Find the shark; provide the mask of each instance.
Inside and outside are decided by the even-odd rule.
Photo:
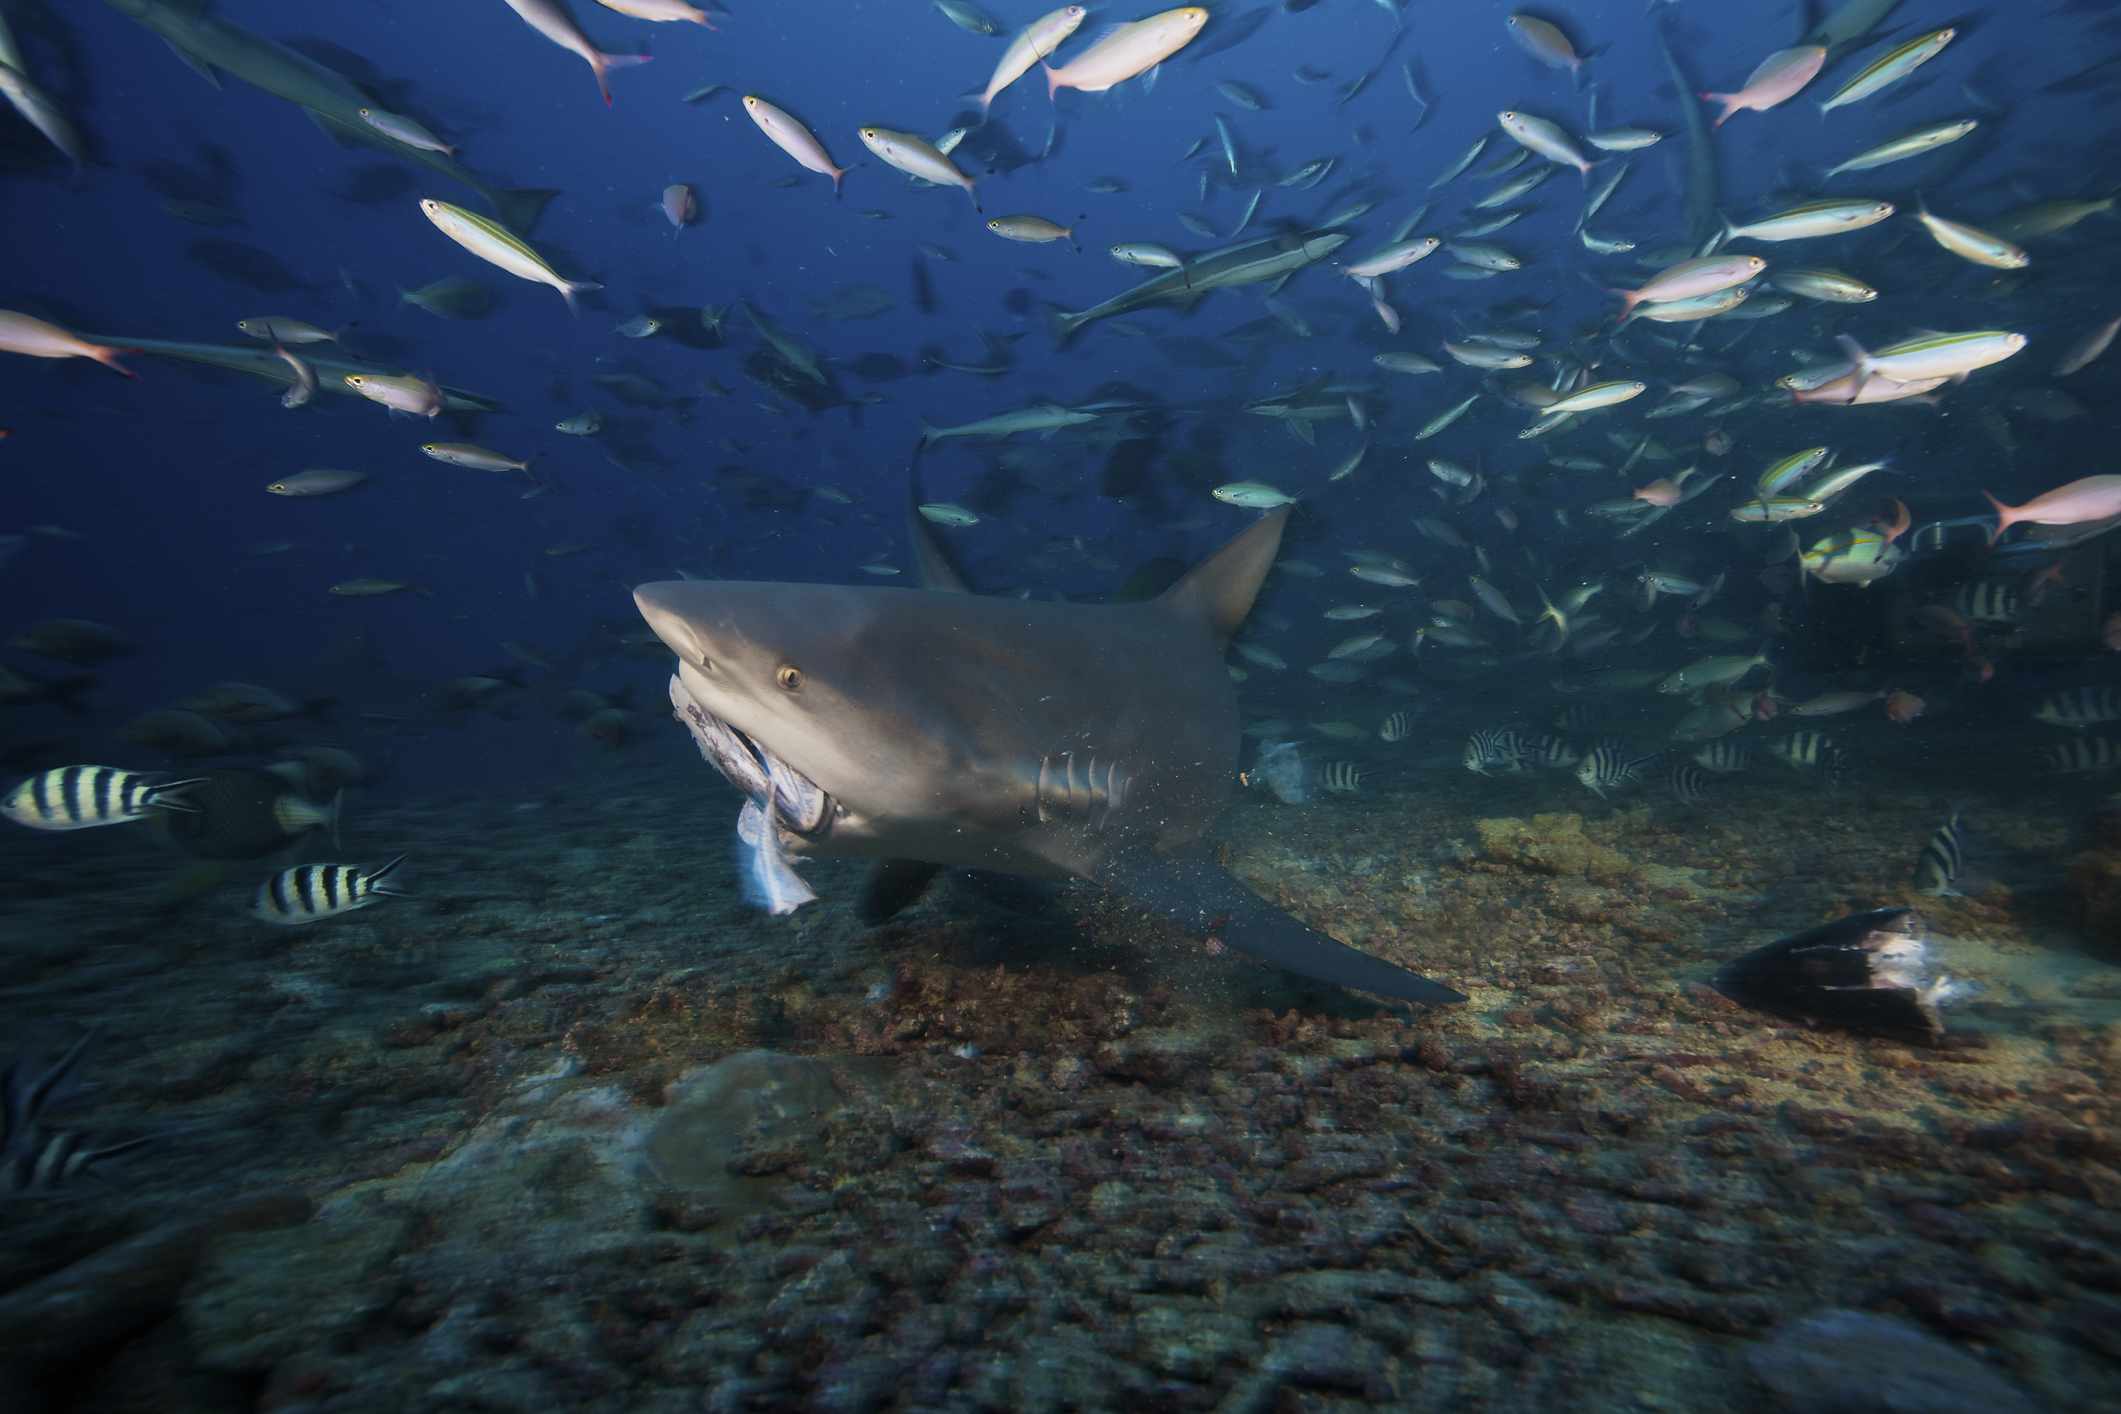
[[[217,89],[225,73],[305,110],[323,132],[341,145],[368,146],[425,166],[472,189],[491,205],[505,225],[526,234],[555,193],[547,189],[508,189],[479,176],[448,155],[402,143],[361,119],[361,109],[382,106],[362,87],[335,70],[289,47],[215,16],[209,0],[106,0],[107,4],[162,38],[174,54]]]
[[[739,829],[796,903],[810,896],[785,866],[787,857],[854,856],[877,860],[859,905],[863,922],[879,923],[916,899],[942,867],[968,867],[1037,877],[1086,879],[1231,948],[1303,977],[1414,1004],[1463,1003],[1461,992],[1326,936],[1265,901],[1218,864],[1203,838],[1237,783],[1241,718],[1223,654],[1278,553],[1289,507],[1265,516],[1153,598],[1136,602],[1050,602],[974,595],[917,516],[910,523],[921,588],[698,580],[647,583],[633,591],[637,611],[677,660],[669,685],[673,709],[703,753],[748,799]]]

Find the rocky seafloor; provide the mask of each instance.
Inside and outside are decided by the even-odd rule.
[[[410,852],[405,897],[311,929],[273,930],[244,913],[263,864],[215,889],[127,830],[0,838],[0,1036],[49,1055],[95,1027],[80,1086],[53,1119],[96,1140],[153,1139],[63,1195],[0,1205],[0,1411],[995,1409],[2041,1409],[2121,1407],[2121,972],[2084,927],[2064,883],[2093,796],[1952,783],[2006,865],[1968,897],[1921,900],[1953,973],[1980,984],[1935,1047],[1809,1028],[1740,1010],[1703,984],[1720,960],[1854,909],[1907,900],[1912,856],[1947,806],[1940,792],[1815,791],[1775,776],[1733,781],[1712,806],[1686,811],[1647,792],[1606,805],[1565,783],[1417,771],[1295,808],[1245,796],[1217,831],[1232,869],[1318,927],[1469,991],[1469,1006],[1416,1016],[1270,974],[1091,892],[956,878],[881,930],[853,924],[858,865],[806,865],[823,904],[771,921],[741,904],[730,856],[735,804],[672,747],[539,796],[351,808],[345,861]]]

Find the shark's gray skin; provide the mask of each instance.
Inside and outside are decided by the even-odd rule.
[[[915,544],[926,590],[788,583],[685,581],[641,585],[634,600],[649,626],[678,657],[672,700],[709,757],[747,794],[770,797],[783,844],[792,854],[857,855],[884,860],[863,911],[872,921],[911,900],[940,866],[1093,880],[1237,949],[1306,977],[1426,1005],[1465,1001],[1463,994],[1319,934],[1264,902],[1215,864],[1198,842],[1234,787],[1241,733],[1236,697],[1222,657],[1228,638],[1248,613],[1281,539],[1287,508],[1262,519],[1155,599],[1137,603],[1069,604],[971,596],[917,522]]]

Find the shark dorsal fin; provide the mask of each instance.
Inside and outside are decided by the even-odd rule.
[[[911,538],[917,575],[921,586],[930,590],[959,593],[972,593],[962,574],[950,560],[947,553],[925,521],[916,511],[911,517]]]
[[[1207,559],[1198,564],[1155,602],[1171,611],[1202,624],[1220,641],[1228,639],[1249,613],[1263,581],[1276,556],[1290,508],[1285,506],[1270,512]]]

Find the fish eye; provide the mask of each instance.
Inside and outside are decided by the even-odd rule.
[[[802,686],[803,676],[801,670],[792,665],[783,665],[776,671],[776,680],[779,686],[786,691],[795,692]]]

